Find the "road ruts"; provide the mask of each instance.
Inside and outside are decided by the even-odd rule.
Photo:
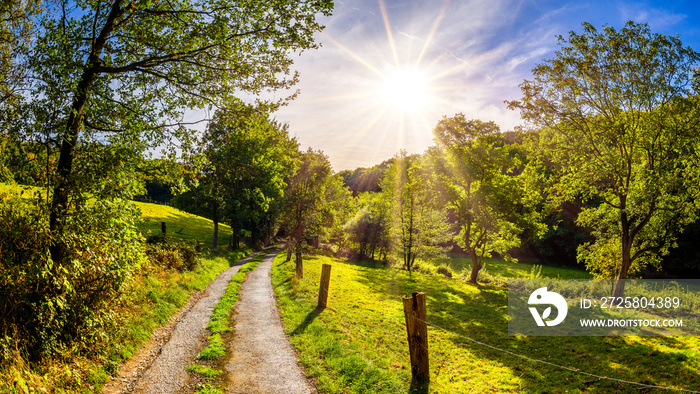
[[[249,273],[246,281],[242,284],[240,298],[235,307],[236,312],[235,317],[234,336],[231,344],[232,354],[225,369],[231,379],[227,393],[262,393],[269,394],[316,393],[315,389],[308,381],[297,363],[297,357],[284,333],[271,283],[270,273],[274,256],[267,256],[254,271]]]
[[[258,253],[254,253],[239,261],[233,266],[222,273],[207,287],[203,296],[182,318],[174,330],[168,342],[163,346],[159,355],[140,378],[131,392],[139,394],[177,393],[185,389],[188,383],[188,376],[187,367],[192,365],[198,353],[206,344],[206,339],[210,334],[206,328],[214,308],[222,296],[233,275],[237,273],[241,265],[253,258]]]

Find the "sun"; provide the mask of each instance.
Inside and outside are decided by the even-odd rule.
[[[424,111],[430,104],[432,97],[428,75],[418,69],[408,68],[394,70],[386,75],[380,88],[380,99],[386,106],[399,112],[408,113],[419,111]]]

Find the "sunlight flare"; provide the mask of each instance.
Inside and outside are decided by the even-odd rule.
[[[384,78],[381,88],[381,100],[389,107],[401,112],[407,112],[422,111],[430,104],[431,98],[431,91],[428,78],[425,74],[416,69],[399,69]]]

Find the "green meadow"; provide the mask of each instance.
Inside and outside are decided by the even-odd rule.
[[[413,273],[374,263],[341,260],[320,255],[304,258],[304,279],[294,279],[294,262],[285,262],[281,253],[274,262],[272,278],[286,330],[308,373],[315,377],[322,392],[332,393],[407,392],[411,390],[411,375],[401,297],[416,291],[426,292],[431,382],[429,388],[430,393],[480,392],[620,392],[624,393],[657,392],[643,386],[590,376],[585,373],[648,385],[680,389],[700,390],[700,339],[693,337],[523,337],[507,336],[507,288],[493,285],[475,285],[437,275]],[[328,307],[317,311],[316,306],[321,266],[325,263],[332,265]],[[516,267],[503,262],[499,264],[506,272]]]

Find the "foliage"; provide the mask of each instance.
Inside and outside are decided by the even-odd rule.
[[[0,293],[4,294],[0,302],[0,334],[20,339],[22,348],[34,358],[60,355],[66,348],[79,348],[89,352],[90,347],[108,339],[106,335],[114,316],[110,306],[122,290],[122,286],[145,260],[140,247],[140,235],[135,226],[135,218],[138,213],[131,205],[117,200],[102,200],[81,207],[67,218],[66,231],[61,239],[68,247],[67,263],[59,264],[51,260],[48,251],[52,238],[48,228],[46,207],[39,201],[5,197],[0,207],[0,219],[3,223],[0,233],[0,272],[2,279]],[[2,349],[6,358],[8,349]]]
[[[320,229],[321,237],[323,241],[335,243],[342,247],[345,243],[347,236],[345,229],[345,225],[354,212],[355,206],[355,199],[352,198],[352,193],[348,187],[344,185],[342,178],[336,174],[327,178],[325,186],[325,191],[323,209],[321,213],[322,219],[322,225]]]
[[[410,271],[417,257],[425,258],[438,257],[444,254],[447,248],[444,244],[450,241],[452,237],[450,225],[446,221],[445,212],[439,208],[440,200],[435,198],[436,193],[428,187],[430,175],[417,157],[408,156],[403,151],[394,157],[393,164],[388,170],[382,183],[384,198],[388,199],[388,203],[391,208],[390,230],[391,248],[402,255],[403,266]]]
[[[511,108],[520,110],[523,117],[541,128],[539,135],[540,160],[554,162],[558,166],[556,196],[561,200],[582,199],[593,203],[578,216],[578,223],[591,228],[595,241],[578,247],[578,257],[594,272],[601,276],[624,279],[648,265],[655,266],[673,244],[678,231],[696,217],[695,203],[700,194],[697,152],[700,102],[697,98],[697,86],[693,86],[693,75],[700,59],[700,54],[683,46],[678,38],[651,33],[647,25],[628,22],[621,30],[606,26],[601,32],[585,22],[581,33],[570,32],[568,38],[559,37],[560,49],[553,58],[533,69],[534,78],[521,83],[523,99],[508,103]],[[624,280],[615,289],[615,296],[622,295]]]
[[[26,55],[36,33],[36,27],[34,18],[41,9],[43,1],[0,0],[0,112],[16,102],[21,90],[26,88],[26,76],[27,72]]]
[[[339,172],[338,175],[342,178],[343,182],[351,191],[354,197],[366,192],[374,192],[376,193],[381,191],[381,182],[387,169],[391,166],[393,159],[389,159],[381,163],[370,168],[359,167],[354,170],[344,170]]]
[[[333,2],[322,0],[231,3],[225,0],[202,2],[176,1],[166,2],[110,0],[75,2],[62,0],[40,15],[41,33],[33,43],[29,59],[32,82],[31,100],[51,104],[36,106],[40,112],[49,107],[59,109],[57,127],[51,132],[61,146],[55,176],[52,180],[53,194],[50,211],[49,228],[56,237],[50,248],[53,260],[60,264],[65,262],[67,246],[60,242],[72,203],[85,193],[136,194],[131,184],[134,165],[150,148],[176,142],[183,152],[189,151],[192,134],[183,120],[185,111],[226,107],[235,101],[234,95],[289,88],[298,81],[298,75],[291,72],[292,54],[316,47],[313,35],[323,27],[315,21],[318,15],[329,15]],[[281,102],[267,102],[266,106],[273,108]]]
[[[202,290],[219,274],[251,251],[247,249],[234,251],[221,250],[215,255],[204,256],[194,271],[178,271],[150,265],[147,258],[139,270],[134,271],[134,280],[123,283],[121,296],[108,305],[118,323],[102,327],[99,335],[105,335],[110,339],[87,347],[84,340],[76,343],[56,358],[43,360],[37,363],[29,362],[27,351],[20,345],[23,338],[15,336],[0,336],[3,349],[11,351],[3,354],[4,360],[0,364],[0,392],[9,391],[24,384],[31,391],[90,393],[100,391],[99,387],[108,381],[110,375],[114,374],[119,363],[130,357],[151,335],[156,328],[166,323],[179,307],[184,306],[192,292]],[[204,242],[211,238],[212,224],[209,220],[179,211],[167,206],[143,203],[136,203],[144,218],[138,227],[147,233],[150,229],[160,232],[160,221],[167,221],[170,229],[181,229],[168,233],[168,237],[189,242]],[[39,189],[14,185],[0,185],[0,194],[9,193],[28,200],[38,197]]]
[[[306,151],[299,153],[297,165],[285,191],[285,200],[283,226],[288,237],[288,257],[291,258],[291,252],[294,250],[299,276],[303,275],[302,251],[305,243],[312,243],[317,247],[320,240],[321,230],[326,214],[326,190],[328,182],[332,182],[330,160],[320,151],[315,151],[310,148]]]
[[[359,208],[352,217],[348,220],[344,226],[349,241],[354,245],[360,259],[370,259],[374,260],[376,255],[381,260],[385,260],[387,256],[389,248],[389,234],[390,206],[387,205],[387,200],[380,195],[375,193],[362,193],[357,198]]]
[[[197,190],[215,224],[223,218],[233,228],[234,246],[238,241],[239,231],[245,226],[252,232],[254,241],[268,241],[275,229],[276,221],[281,207],[286,181],[290,174],[293,163],[293,156],[297,151],[297,142],[288,135],[287,127],[269,119],[266,111],[239,102],[236,105],[216,113],[214,119],[208,126],[204,136],[202,152],[209,162],[209,166],[205,170],[205,176]]]
[[[528,198],[528,191],[519,184],[520,178],[512,173],[518,157],[510,154],[509,148],[499,140],[499,128],[495,123],[476,120],[467,120],[464,114],[460,113],[450,118],[444,116],[433,131],[438,148],[431,150],[429,162],[436,177],[437,189],[441,191],[459,227],[459,234],[454,238],[457,243],[472,258],[471,282],[476,282],[483,258],[491,256],[494,252],[504,255],[520,244],[520,234],[528,227],[537,235],[543,230],[534,208],[537,199]]]
[[[156,235],[148,237],[145,252],[149,259],[152,266],[156,266],[168,269],[174,269],[180,271],[192,271],[200,261],[199,253],[193,245],[182,242],[177,242],[161,235]]]

